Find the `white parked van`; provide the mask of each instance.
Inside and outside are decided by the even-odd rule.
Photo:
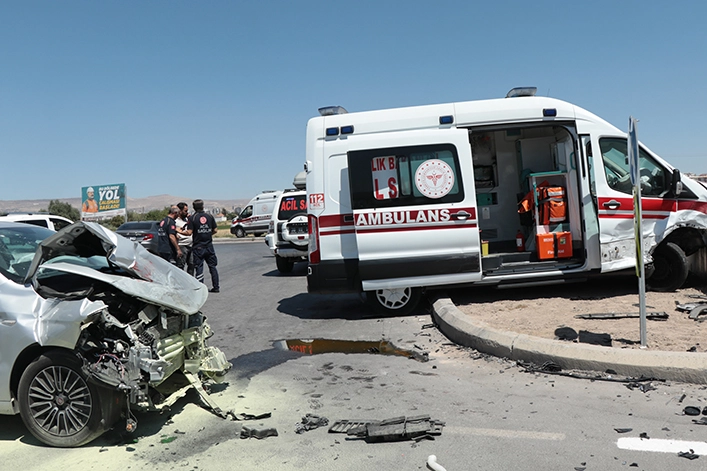
[[[257,236],[267,233],[269,222],[275,207],[276,202],[282,191],[265,191],[252,198],[243,210],[232,221],[230,232],[240,238],[244,237],[247,233],[251,233]]]
[[[354,113],[347,113],[340,107],[320,109],[322,116],[310,119],[307,128],[306,160],[309,228],[310,232],[308,290],[313,293],[364,291],[379,309],[401,313],[413,309],[423,288],[472,284],[504,285],[561,282],[635,267],[635,252],[632,187],[629,170],[626,133],[587,111],[561,100],[534,96],[534,89],[513,89],[506,98]],[[650,284],[653,289],[672,290],[684,284],[690,265],[687,258],[696,253],[703,268],[707,252],[707,187],[680,175],[679,171],[643,146],[639,147],[644,247]]]

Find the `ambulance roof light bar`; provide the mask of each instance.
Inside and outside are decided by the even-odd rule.
[[[342,114],[348,114],[347,110],[340,106],[326,106],[328,107],[323,107],[318,109],[319,112],[321,116],[328,116]]]
[[[537,91],[537,87],[517,87],[512,89],[507,93],[506,98],[511,98],[529,96],[535,96]]]

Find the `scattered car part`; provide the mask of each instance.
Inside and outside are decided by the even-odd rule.
[[[699,305],[690,310],[689,317],[690,319],[697,320],[700,315],[707,315],[707,303],[703,303]],[[701,322],[705,319],[700,319]]]
[[[436,455],[430,455],[427,460],[427,463],[428,467],[434,471],[446,471],[446,468],[437,463],[437,459]]]
[[[636,318],[640,318],[640,313],[593,313],[591,314],[583,314],[575,315],[574,318],[583,319],[613,319]],[[664,312],[646,312],[646,318],[652,320],[667,320],[670,316]]]
[[[295,425],[295,432],[298,434],[304,433],[304,432],[328,425],[329,421],[326,417],[324,417],[308,413],[301,419],[303,420]]]
[[[630,428],[614,428],[614,430],[618,433],[627,433],[632,431],[634,429]]]
[[[686,458],[690,460],[693,460],[699,458],[699,455],[695,454],[694,454],[693,450],[688,451],[690,452],[679,452],[678,455],[680,457]]]
[[[683,410],[683,415],[696,416],[700,415],[701,411],[699,407],[691,406],[686,406]]]
[[[243,426],[241,430],[240,437],[242,439],[252,438],[261,439],[268,437],[274,436],[278,436],[278,432],[275,428],[257,429],[247,427]]]
[[[343,433],[344,429],[347,435],[363,438],[368,442],[393,441],[407,440],[411,439],[416,441],[427,438],[432,439],[436,436],[441,435],[445,423],[437,420],[431,420],[429,415],[421,415],[419,416],[407,417],[403,416],[379,421],[339,421],[332,425],[329,430],[330,433]]]

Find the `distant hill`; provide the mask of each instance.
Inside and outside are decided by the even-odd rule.
[[[194,198],[180,197],[169,195],[159,195],[142,198],[127,198],[127,207],[128,211],[145,212],[155,209],[160,209],[181,202],[187,202],[190,206]],[[46,211],[49,205],[50,199],[40,199],[36,200],[0,200],[0,213],[23,212],[35,212]],[[225,208],[232,211],[234,207],[243,207],[248,203],[249,199],[237,200],[222,200],[204,199],[205,205],[205,209],[209,210],[215,208]],[[82,203],[80,198],[52,198],[63,202],[68,203],[79,210]]]

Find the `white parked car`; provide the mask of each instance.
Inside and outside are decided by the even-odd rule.
[[[155,410],[174,402],[185,385],[201,386],[202,379],[220,380],[231,367],[220,350],[205,345],[211,331],[200,310],[208,295],[206,287],[166,261],[149,253],[138,243],[132,242],[95,223],[78,222],[57,232],[27,224],[0,222],[0,414],[19,414],[31,434],[45,444],[60,447],[80,446],[96,438],[123,418],[125,430],[132,431],[137,427],[130,410]],[[179,372],[182,383],[176,389],[167,379]]]
[[[35,225],[41,227],[45,227],[54,231],[57,231],[73,223],[70,219],[61,216],[44,213],[11,213],[4,216],[0,216],[0,221],[18,222]]]

